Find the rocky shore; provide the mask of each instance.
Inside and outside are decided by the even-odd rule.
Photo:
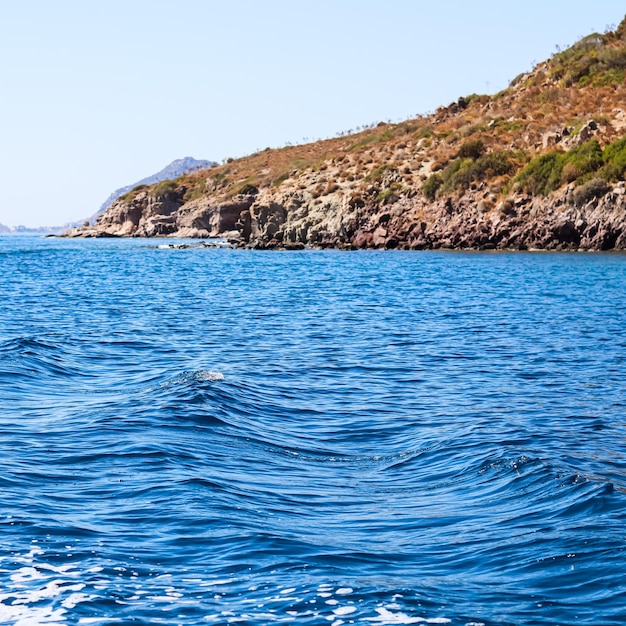
[[[575,203],[573,184],[548,197],[535,197],[519,192],[500,199],[493,194],[484,198],[484,190],[469,191],[458,199],[447,198],[429,202],[421,195],[382,205],[354,201],[339,192],[334,192],[323,198],[311,199],[305,190],[292,189],[266,190],[236,196],[229,202],[212,202],[210,197],[186,203],[182,200],[184,189],[173,190],[162,196],[153,197],[146,191],[140,193],[129,203],[118,201],[93,225],[74,229],[65,234],[69,237],[145,237],[166,236],[199,238],[224,237],[234,246],[261,249],[295,249],[307,247],[355,249],[363,248],[398,249],[496,249],[595,250],[626,249],[626,184],[622,180],[601,198],[593,198],[581,206]]]

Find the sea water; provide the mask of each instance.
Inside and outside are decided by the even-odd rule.
[[[270,252],[197,248],[170,249],[149,240],[74,240],[4,237],[0,239],[0,618],[1,624],[293,624],[609,625],[626,624],[626,255],[588,254],[331,251]]]

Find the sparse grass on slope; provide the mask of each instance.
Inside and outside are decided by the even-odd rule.
[[[315,199],[340,191],[357,204],[364,202],[384,204],[422,192],[429,200],[491,185],[497,190],[505,190],[515,182],[527,193],[547,194],[570,182],[592,194],[600,191],[609,183],[624,178],[626,167],[626,115],[619,119],[619,110],[626,108],[626,18],[614,32],[590,35],[514,80],[509,88],[493,96],[473,94],[437,110],[434,114],[394,124],[380,124],[358,132],[307,144],[264,150],[243,158],[229,160],[221,166],[183,176],[167,187],[162,183],[149,189],[152,196],[176,185],[183,193],[185,202],[209,196],[212,201],[226,201],[240,194],[253,194],[262,189],[303,190]],[[598,127],[591,138],[581,135],[591,118]],[[550,137],[567,134],[568,141],[560,143]],[[131,199],[141,190],[132,190],[124,199]]]

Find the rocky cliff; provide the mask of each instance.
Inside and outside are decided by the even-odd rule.
[[[626,20],[613,32],[592,35],[515,79],[509,88],[492,96],[470,95],[430,115],[395,124],[380,124],[316,143],[264,151],[219,166],[125,194],[100,216],[96,225],[70,230],[67,236],[131,236],[226,237],[234,245],[263,248],[339,247],[343,248],[626,249]]]
[[[208,169],[218,164],[214,162],[205,160],[198,160],[192,157],[186,157],[174,160],[158,172],[142,179],[132,184],[127,185],[112,192],[99,209],[88,221],[92,224],[97,220],[97,217],[113,204],[116,200],[133,189],[141,185],[149,186],[165,180],[173,179],[188,173]]]

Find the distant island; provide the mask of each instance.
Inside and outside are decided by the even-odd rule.
[[[22,225],[14,227],[7,226],[3,224],[0,224],[0,234],[29,235],[37,234],[42,235],[58,235],[62,233],[72,226],[76,226],[76,224],[66,224],[62,226],[54,227],[27,227]]]
[[[514,79],[508,88],[494,95],[468,95],[427,115],[395,124],[384,123],[351,130],[333,139],[278,149],[269,149],[218,166],[152,184],[142,183],[126,191],[91,224],[66,232],[66,236],[185,237],[225,236],[234,246],[266,249],[316,247],[406,249],[584,249],[593,250],[626,249],[626,19],[613,31],[594,33]]]

